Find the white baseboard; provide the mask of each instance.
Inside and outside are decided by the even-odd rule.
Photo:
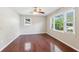
[[[11,43],[18,37],[20,36],[20,34],[18,35],[10,41],[10,42],[3,46],[4,47],[0,49],[0,52],[5,48]]]
[[[67,45],[73,49],[76,49],[74,50],[79,51],[79,49],[78,49],[67,43],[59,39],[58,38],[59,41]],[[45,33],[47,34],[52,37],[53,36],[48,33]]]
[[[38,34],[44,34],[46,32],[42,32],[40,33],[21,33],[21,35],[27,35]]]

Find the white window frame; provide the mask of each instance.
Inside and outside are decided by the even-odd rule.
[[[71,9],[67,11],[62,13],[59,13],[52,17],[53,19],[52,20],[52,21],[51,20],[50,22],[52,27],[52,22],[53,21],[53,31],[61,32],[74,33],[75,33],[75,9]],[[55,17],[59,15],[63,15],[64,17],[64,27],[63,31],[57,30],[55,28]],[[67,32],[66,24],[67,22],[67,13],[70,13],[68,12],[73,12],[73,32]]]
[[[64,32],[64,28],[63,26],[63,31],[59,30],[56,30],[55,27],[55,17],[59,15],[63,15],[64,17],[64,13],[59,13],[53,17],[53,30],[59,32]]]
[[[67,20],[67,13],[72,12],[73,12],[73,32],[68,32],[69,33],[75,33],[75,9],[72,9],[65,12],[65,32],[67,32],[67,30],[66,26]]]

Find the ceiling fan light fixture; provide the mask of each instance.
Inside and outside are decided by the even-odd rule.
[[[34,15],[38,15],[40,13],[36,12],[33,12]]]
[[[44,14],[43,10],[40,8],[34,7],[33,14]]]

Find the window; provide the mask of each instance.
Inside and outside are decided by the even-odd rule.
[[[51,25],[53,24],[53,29],[54,31],[58,31],[71,32],[75,32],[75,10],[70,10],[64,13],[60,14],[59,14],[53,17],[52,21],[53,21]]]
[[[68,11],[66,14],[66,32],[76,32],[74,31],[75,27],[74,29],[75,21],[75,15],[74,10],[70,10],[72,11]]]
[[[62,31],[64,30],[64,16],[65,15],[61,14],[54,17],[54,27],[55,29],[53,30]]]

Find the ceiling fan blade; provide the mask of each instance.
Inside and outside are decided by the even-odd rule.
[[[38,13],[45,14],[45,12],[44,12],[40,12]]]
[[[39,9],[39,13],[40,13],[44,14],[45,12],[41,9]]]

